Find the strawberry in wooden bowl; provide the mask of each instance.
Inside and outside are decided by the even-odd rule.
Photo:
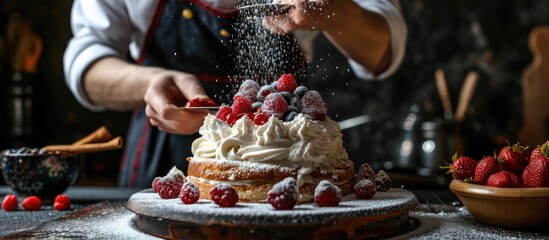
[[[546,142],[535,149],[529,157],[523,153],[525,148],[517,144],[503,148],[496,157],[486,156],[477,162],[473,176],[462,179],[454,179],[450,184],[450,188],[478,221],[486,224],[500,227],[522,229],[540,229],[549,227],[549,153]]]

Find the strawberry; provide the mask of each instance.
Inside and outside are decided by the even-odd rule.
[[[218,106],[218,105],[214,100],[207,98],[209,99],[194,98],[196,99],[193,99],[188,102],[187,101],[186,107],[201,107],[214,106]]]
[[[448,168],[449,169],[447,173],[452,173],[453,178],[459,180],[465,180],[474,177],[475,170],[477,163],[475,160],[469,157],[463,156],[459,156],[458,158],[457,152],[453,155],[452,160],[452,164],[451,164],[447,166],[441,166],[440,168],[444,169]]]
[[[277,90],[280,92],[286,91],[287,92],[294,92],[297,87],[297,83],[293,75],[291,74],[283,74],[278,80],[276,86]]]
[[[513,185],[510,174],[511,172],[503,170],[497,173],[490,175],[487,181],[487,186],[498,187],[505,188],[509,188],[513,187]]]
[[[530,162],[525,169],[522,175],[522,179],[524,187],[534,188],[535,187],[549,187],[549,158],[547,158],[548,151],[546,142],[540,148],[540,154],[530,158]]]
[[[489,176],[495,173],[502,171],[503,169],[501,162],[496,158],[491,156],[484,156],[478,163],[475,169],[474,178],[474,182],[481,184],[486,185]]]
[[[5,211],[13,211],[17,210],[18,206],[18,200],[16,196],[12,194],[7,194],[9,195],[6,195],[3,202],[2,203],[2,207],[4,210]]]
[[[548,158],[547,155],[547,153],[543,153],[541,150],[541,147],[545,145],[546,147],[549,142],[548,140],[546,143],[545,143],[541,146],[537,146],[531,153],[530,158],[529,156],[529,161],[536,158]]]
[[[525,168],[528,163],[528,159],[524,151],[527,147],[522,146],[517,143],[516,144],[507,146],[501,149],[498,158],[503,160],[502,165],[503,163],[503,169],[509,171],[517,173],[521,173]]]
[[[185,181],[185,177],[183,173],[178,169],[174,166],[168,173],[167,175],[156,181],[156,188],[160,197],[164,199],[170,199],[177,198],[179,194],[183,184]]]

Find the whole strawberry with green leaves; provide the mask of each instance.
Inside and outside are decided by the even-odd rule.
[[[549,187],[549,155],[547,143],[545,143],[539,147],[539,153],[534,150],[530,156],[529,163],[522,174],[522,179],[524,187],[529,187],[533,188],[538,187]]]
[[[519,174],[525,169],[528,163],[528,158],[524,151],[528,148],[523,146],[518,143],[515,144],[506,146],[501,149],[499,153],[498,158],[502,160],[503,168],[505,170]]]
[[[476,183],[486,185],[488,178],[493,174],[499,172],[503,170],[503,167],[501,161],[499,160],[494,156],[486,156],[479,160],[479,161],[475,169],[475,171],[473,181]]]
[[[444,169],[448,168],[449,169],[447,173],[451,173],[454,179],[461,180],[471,180],[474,176],[475,170],[477,165],[477,161],[469,157],[465,156],[458,156],[457,152],[453,155],[452,159],[452,163],[450,165],[446,166],[441,166],[440,168]]]

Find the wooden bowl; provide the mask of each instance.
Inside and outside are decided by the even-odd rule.
[[[500,227],[520,229],[535,229],[545,227],[549,227],[549,188],[501,188],[469,183],[458,180],[452,180],[449,187],[454,192],[469,211],[478,221],[489,225]]]

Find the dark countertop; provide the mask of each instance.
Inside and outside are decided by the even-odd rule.
[[[126,209],[125,205],[128,198],[138,190],[133,190],[105,187],[74,187],[65,192],[74,202],[72,209],[67,211],[56,211],[50,206],[43,206],[40,211],[29,212],[21,210],[13,212],[0,211],[0,238],[8,239],[49,238],[118,239],[158,239],[155,237],[144,233],[135,228],[133,222],[135,214]],[[492,227],[476,222],[466,209],[457,202],[445,202],[453,199],[451,191],[438,189],[410,190],[417,196],[421,203],[417,209],[413,210],[410,214],[412,224],[409,230],[398,235],[390,237],[390,239],[549,239],[549,232],[536,232],[512,230]],[[4,186],[0,186],[0,195],[1,199],[12,191]]]

